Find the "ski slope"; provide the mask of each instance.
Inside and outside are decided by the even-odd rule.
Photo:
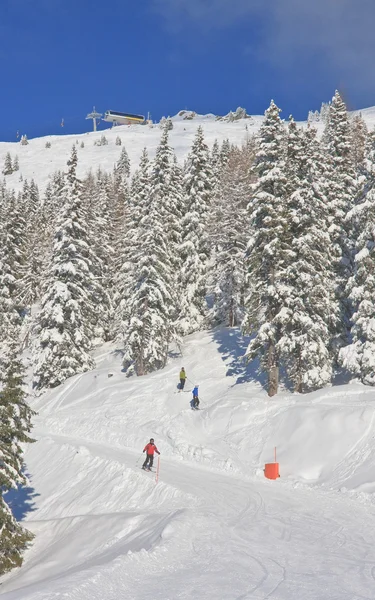
[[[38,413],[34,432],[38,442],[28,447],[25,454],[31,488],[10,497],[14,512],[24,515],[25,525],[37,535],[33,545],[25,556],[24,565],[1,579],[0,596],[6,600],[342,600],[373,599],[375,586],[375,447],[374,440],[375,390],[356,383],[329,388],[303,396],[283,391],[270,401],[253,367],[245,367],[240,358],[246,344],[237,330],[219,329],[186,337],[182,357],[174,354],[164,370],[141,378],[126,378],[121,369],[121,353],[108,343],[96,353],[97,369],[70,379],[61,386],[31,401]],[[155,483],[155,474],[141,471],[142,449],[152,436],[161,452],[159,482]],[[190,392],[177,392],[178,372],[184,365],[189,379],[186,388],[199,383],[202,411],[190,410]],[[276,482],[264,479],[263,463],[272,461],[276,445],[281,476]]]
[[[7,152],[11,152],[12,160],[17,155],[19,159],[19,170],[4,177],[8,188],[22,190],[24,179],[33,180],[38,184],[40,192],[43,194],[53,174],[57,171],[66,171],[66,165],[74,144],[78,152],[78,165],[77,172],[79,177],[84,177],[90,170],[94,172],[99,168],[109,173],[119,159],[123,146],[127,150],[131,163],[132,173],[138,167],[142,151],[147,148],[150,159],[154,158],[161,136],[161,129],[157,123],[151,127],[137,125],[119,126],[101,131],[72,135],[47,136],[28,140],[29,144],[24,146],[17,142],[0,142],[0,171]],[[220,144],[226,139],[240,147],[250,135],[257,134],[263,121],[263,116],[255,115],[249,118],[231,122],[217,120],[214,114],[202,115],[197,114],[192,120],[185,120],[177,115],[172,118],[174,127],[169,136],[170,144],[182,165],[190,150],[198,125],[203,127],[206,142],[211,149],[216,138]],[[362,114],[369,130],[375,128],[375,107],[371,107],[352,114]],[[109,145],[100,146],[94,145],[104,134]],[[312,123],[321,134],[324,128],[324,122]],[[115,142],[118,136],[123,144],[118,147]],[[51,143],[51,148],[45,148],[46,141]],[[299,126],[306,126],[306,122],[300,122]],[[281,115],[286,121],[289,115]],[[84,147],[80,147],[83,141]]]
[[[22,145],[18,142],[0,142],[0,170],[2,170],[6,153],[10,152],[13,159],[18,154],[20,170],[4,177],[8,188],[22,190],[23,182],[20,178],[29,180],[34,179],[43,193],[54,172],[67,170],[67,162],[71,153],[72,146],[76,145],[78,156],[77,174],[81,178],[91,170],[95,172],[98,168],[110,172],[119,158],[123,147],[125,147],[130,158],[132,172],[138,167],[142,151],[146,146],[150,158],[153,159],[160,141],[162,131],[157,123],[151,127],[139,125],[119,126],[101,131],[75,135],[48,136],[39,138],[30,139],[28,145]],[[199,115],[191,120],[184,120],[179,117],[173,118],[174,127],[169,136],[170,144],[174,149],[178,159],[182,164],[189,152],[199,124],[203,127],[206,142],[211,148],[216,138],[220,144],[226,139],[237,145],[244,143],[248,136],[258,131],[263,118],[259,116],[230,123],[223,121],[216,121],[215,115]],[[94,145],[104,134],[109,145],[100,146]],[[122,140],[122,146],[115,144],[117,136]],[[46,142],[52,143],[50,148],[45,147]],[[80,147],[83,141],[84,147]]]

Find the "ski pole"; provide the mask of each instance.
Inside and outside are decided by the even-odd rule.
[[[143,451],[142,453],[139,457],[136,462],[136,465],[137,467],[140,460],[142,456],[143,458]]]

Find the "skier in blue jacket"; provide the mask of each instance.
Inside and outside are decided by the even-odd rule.
[[[192,409],[198,409],[199,405],[198,388],[200,386],[196,385],[195,386],[192,391],[192,395],[193,395],[191,402],[191,405]]]

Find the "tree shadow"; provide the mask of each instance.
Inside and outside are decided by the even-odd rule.
[[[2,496],[11,510],[13,515],[17,521],[22,521],[27,514],[36,510],[34,499],[40,495],[31,487],[27,485],[25,486],[20,485],[15,489],[11,489]],[[29,480],[30,480],[29,474],[25,473]]]
[[[247,362],[244,356],[251,337],[242,335],[239,328],[227,328],[219,327],[213,331],[213,339],[218,345],[218,349],[222,356],[222,360],[226,363],[227,369],[226,375],[237,377],[235,385],[247,382],[255,382],[261,385],[263,389],[267,390],[267,375],[259,370],[259,360]]]
[[[355,379],[352,373],[351,373],[343,367],[336,367],[332,379],[332,386],[338,386],[345,385],[349,383]]]

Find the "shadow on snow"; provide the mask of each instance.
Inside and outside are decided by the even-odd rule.
[[[218,349],[222,356],[222,360],[227,364],[227,369],[226,376],[237,376],[236,384],[241,384],[247,382],[258,382],[266,391],[267,387],[267,378],[266,374],[259,371],[259,361],[257,360],[248,363],[244,357],[248,345],[250,341],[250,336],[243,336],[239,328],[224,328],[220,327],[213,331],[213,339],[218,345]]]
[[[13,515],[17,521],[22,521],[27,514],[36,510],[34,500],[39,494],[35,492],[34,488],[27,486],[20,486],[16,489],[12,489],[5,493],[3,497],[5,501],[11,510]],[[25,474],[29,479],[29,476],[26,472]]]

